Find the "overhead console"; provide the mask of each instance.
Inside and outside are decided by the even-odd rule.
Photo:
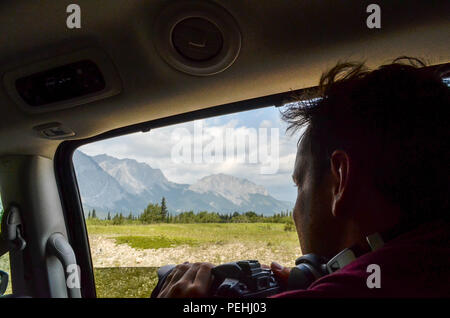
[[[197,76],[209,76],[222,72],[232,65],[238,57],[241,49],[241,31],[235,19],[227,10],[215,3],[207,1],[174,1],[169,3],[156,18],[154,28],[155,40],[155,46],[161,57],[172,67],[184,73]]]
[[[101,72],[96,64],[90,60],[84,60],[78,62],[72,63],[34,74],[19,78],[15,82],[17,92],[28,105],[37,107],[71,99],[102,91],[105,87],[105,81]]]
[[[5,88],[10,96],[23,111],[35,113],[62,109],[92,102],[119,94],[122,90],[122,83],[112,62],[106,54],[98,49],[85,49],[68,55],[60,56],[16,69],[5,74],[4,79]]]

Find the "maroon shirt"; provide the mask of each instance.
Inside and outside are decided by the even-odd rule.
[[[274,298],[287,297],[413,297],[450,297],[450,223],[442,221],[437,221],[424,224],[411,231],[398,236],[390,241],[386,242],[384,246],[373,252],[367,253],[341,269],[331,274],[325,276],[314,282],[308,289],[289,291],[273,296]],[[376,264],[380,266],[380,288],[370,289],[367,285],[367,280],[373,271],[367,272],[367,267],[371,264]]]

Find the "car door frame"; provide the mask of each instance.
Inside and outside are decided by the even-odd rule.
[[[60,144],[56,152],[54,159],[54,166],[56,178],[67,226],[68,237],[76,256],[77,262],[81,270],[81,293],[83,298],[95,298],[96,294],[93,264],[91,256],[87,230],[81,200],[81,198],[72,159],[74,153],[76,149],[83,145],[101,140],[138,132],[147,132],[154,129],[196,120],[272,106],[279,107],[291,102],[295,101],[295,96],[298,96],[308,90],[308,92],[314,92],[316,88],[308,88],[250,99],[221,105],[162,118],[140,123],[109,131],[96,136],[84,139],[65,141]]]

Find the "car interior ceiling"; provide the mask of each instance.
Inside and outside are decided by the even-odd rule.
[[[136,130],[208,115],[208,111],[225,113],[282,102],[289,92],[316,86],[322,72],[340,60],[367,61],[368,66],[375,66],[404,55],[423,58],[432,65],[449,63],[448,33],[450,22],[443,13],[449,8],[444,0],[430,7],[423,1],[377,1],[383,9],[383,32],[359,27],[365,22],[367,1],[282,1],[262,0],[236,1],[216,0],[211,2],[227,11],[238,27],[242,39],[236,60],[223,71],[209,75],[196,76],[176,69],[167,63],[156,47],[155,20],[175,2],[168,0],[146,1],[110,1],[106,7],[101,1],[83,0],[76,1],[82,9],[82,28],[70,30],[66,25],[66,1],[27,1],[5,0],[0,3],[0,25],[4,39],[0,51],[0,72],[2,80],[0,91],[0,111],[3,121],[0,127],[0,190],[4,208],[17,207],[20,211],[22,229],[26,234],[27,249],[10,252],[13,295],[37,297],[78,297],[68,293],[65,283],[64,260],[59,254],[51,252],[49,238],[57,232],[69,240],[82,267],[91,269],[82,274],[81,297],[95,297],[86,232],[80,219],[76,184],[64,184],[66,178],[74,177],[67,158],[77,146],[77,141],[104,136],[110,132],[125,133],[124,126]],[[112,93],[96,100],[46,111],[29,111],[19,106],[11,94],[8,80],[19,73],[51,65],[55,61],[66,61],[74,61],[81,57],[95,61],[107,61],[101,67]],[[74,134],[63,138],[44,138],[39,128],[55,122]],[[66,244],[65,240],[54,236],[53,244]]]

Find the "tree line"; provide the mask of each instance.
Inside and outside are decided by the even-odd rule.
[[[109,221],[114,225],[137,223],[145,224],[166,223],[285,223],[293,226],[292,215],[292,211],[281,212],[270,216],[266,216],[250,211],[243,213],[236,212],[228,214],[223,214],[215,212],[203,211],[196,213],[192,211],[187,211],[176,214],[169,213],[167,207],[166,199],[163,197],[160,204],[150,203],[140,215],[134,215],[130,212],[127,216],[120,213],[115,213],[113,217],[109,211],[107,215],[103,220]],[[92,220],[95,219],[99,220],[95,209],[88,212],[88,219]]]

